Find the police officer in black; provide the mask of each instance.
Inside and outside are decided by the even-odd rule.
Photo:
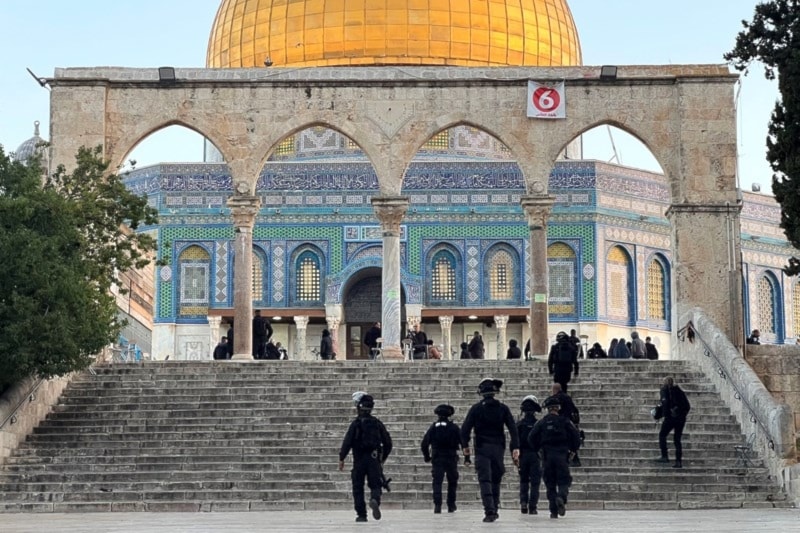
[[[519,473],[520,486],[519,493],[522,514],[538,514],[537,508],[540,493],[539,489],[541,480],[541,463],[539,455],[534,452],[527,438],[537,422],[535,413],[543,411],[536,396],[530,395],[524,398],[521,404],[521,409],[523,416],[517,423],[520,442]]]
[[[569,489],[572,481],[569,468],[569,458],[580,446],[580,440],[578,431],[572,423],[565,417],[559,415],[560,404],[556,397],[551,397],[545,400],[544,406],[548,411],[547,415],[535,425],[528,438],[530,444],[535,453],[542,452],[543,464],[543,477],[547,491],[550,513],[550,517],[555,519],[565,515]]]
[[[454,408],[446,404],[441,404],[435,408],[434,413],[439,417],[438,421],[431,425],[425,434],[421,443],[421,448],[425,462],[432,462],[432,484],[434,508],[435,515],[441,513],[442,507],[442,489],[444,477],[446,476],[448,485],[447,496],[447,509],[450,514],[457,510],[456,501],[459,474],[458,469],[458,451],[461,447],[459,426],[448,419],[454,415]]]
[[[499,518],[498,509],[500,501],[500,485],[505,471],[503,461],[505,450],[505,439],[504,426],[508,430],[513,461],[517,466],[519,458],[519,442],[517,429],[512,413],[508,407],[494,398],[495,394],[499,392],[503,382],[496,379],[486,378],[479,383],[478,392],[484,399],[472,406],[463,423],[461,430],[462,447],[465,456],[470,455],[469,444],[471,434],[474,428],[475,436],[475,466],[485,513],[484,522],[493,522]]]
[[[367,507],[365,501],[364,481],[365,477],[371,494],[369,504],[374,520],[380,520],[381,516],[380,506],[383,472],[381,467],[392,451],[392,441],[388,432],[382,422],[370,414],[375,404],[372,395],[362,394],[358,400],[357,408],[358,416],[350,425],[342,443],[339,454],[339,470],[343,471],[345,458],[352,449],[353,455],[353,467],[351,474],[354,505],[357,515],[356,522],[367,522]]]

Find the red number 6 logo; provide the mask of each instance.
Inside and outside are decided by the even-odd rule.
[[[538,111],[547,113],[555,111],[560,105],[560,96],[557,90],[551,88],[539,87],[534,92],[532,98],[532,102],[534,106]]]

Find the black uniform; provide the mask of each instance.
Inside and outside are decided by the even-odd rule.
[[[580,422],[580,416],[579,411],[569,395],[562,391],[552,397],[557,399],[560,405],[559,415],[565,418],[574,424],[580,435],[582,434],[579,426]],[[582,466],[578,455],[577,450],[572,450],[574,454],[572,462],[572,466]]]
[[[520,482],[519,496],[522,508],[532,513],[536,513],[540,492],[540,486],[542,474],[540,458],[527,440],[537,421],[534,412],[526,412],[523,418],[517,422],[517,426],[520,440],[519,474]]]
[[[504,425],[508,430],[511,439],[510,450],[519,449],[519,441],[517,429],[512,413],[508,407],[490,395],[478,403],[472,406],[463,423],[461,431],[462,447],[468,448],[472,430],[475,429],[475,466],[485,513],[487,517],[496,516],[500,500],[500,484],[505,471],[503,461],[505,450],[505,440]]]
[[[550,374],[554,376],[553,381],[560,384],[563,392],[567,392],[567,385],[571,378],[573,369],[576,377],[579,373],[578,352],[577,347],[567,336],[558,340],[550,349],[548,360],[548,369]]]
[[[378,419],[367,412],[359,412],[358,417],[351,423],[345,436],[339,454],[339,460],[343,461],[352,449],[353,455],[353,468],[351,472],[352,486],[352,493],[354,500],[354,507],[358,516],[366,518],[367,512],[365,499],[364,482],[365,477],[370,491],[370,499],[380,504],[382,489],[382,464],[388,457],[392,450],[392,440],[383,423]]]
[[[265,359],[266,357],[265,351],[267,341],[269,341],[273,333],[274,332],[268,318],[258,315],[253,318],[252,324],[253,348],[252,347],[254,359]]]
[[[432,485],[434,505],[437,511],[441,509],[442,503],[442,488],[445,475],[448,483],[447,498],[447,507],[449,512],[456,511],[456,500],[459,475],[458,470],[458,451],[461,447],[459,426],[445,417],[441,417],[438,421],[431,425],[424,436],[421,444],[421,448],[425,462],[432,462]]]
[[[567,502],[569,489],[572,480],[569,469],[569,454],[578,450],[580,443],[578,430],[566,417],[551,413],[547,415],[535,425],[528,438],[530,445],[535,452],[542,452],[543,462],[543,477],[547,491],[551,518],[563,513],[563,507]]]

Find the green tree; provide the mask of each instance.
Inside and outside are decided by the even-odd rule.
[[[752,22],[743,21],[744,30],[738,34],[734,49],[723,57],[737,69],[746,73],[750,65],[756,60],[764,64],[766,79],[773,80],[777,78],[781,99],[777,102],[770,121],[767,140],[767,159],[773,170],[773,191],[782,211],[781,224],[787,238],[796,248],[800,248],[800,0],[774,0],[757,4]],[[800,271],[800,260],[793,256],[784,270],[788,275],[797,275]]]
[[[144,267],[156,245],[151,236],[133,231],[141,224],[155,224],[156,211],[148,206],[145,198],[137,196],[125,188],[119,176],[108,174],[108,163],[101,160],[101,150],[81,148],[76,157],[76,168],[68,173],[63,166],[43,180],[39,162],[33,159],[25,165],[12,159],[0,148],[0,300],[0,390],[28,376],[51,377],[86,368],[91,362],[91,357],[115,339],[123,324],[119,322],[112,286],[119,285],[120,273],[132,268]]]

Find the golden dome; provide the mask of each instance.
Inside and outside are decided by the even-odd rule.
[[[268,57],[275,66],[392,65],[521,66],[581,65],[581,53],[577,31],[566,0],[222,0],[210,34],[206,65],[212,68],[262,67]]]

